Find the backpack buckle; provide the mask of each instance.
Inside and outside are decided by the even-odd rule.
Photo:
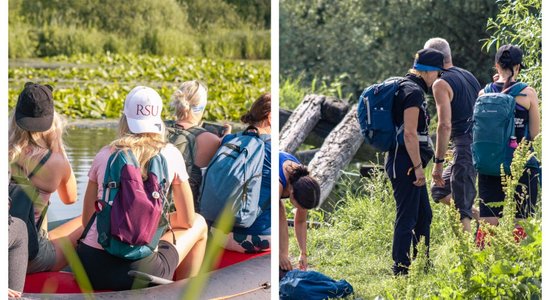
[[[118,182],[112,181],[110,183],[109,181],[106,185],[107,188],[111,189],[115,189],[120,187],[120,184]]]

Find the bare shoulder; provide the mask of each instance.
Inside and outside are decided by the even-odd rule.
[[[197,135],[197,142],[198,144],[206,146],[213,145],[219,146],[219,145],[221,141],[220,137],[210,132],[206,132],[202,134],[201,133],[198,137]]]

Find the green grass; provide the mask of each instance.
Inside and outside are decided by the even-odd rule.
[[[458,213],[447,206],[431,201],[433,216],[431,231],[430,260],[433,265],[428,272],[424,272],[426,260],[420,256],[413,262],[409,276],[396,278],[391,273],[392,260],[391,253],[395,207],[391,185],[383,172],[378,172],[370,179],[343,179],[338,183],[340,190],[346,191],[332,212],[318,213],[331,225],[308,230],[308,251],[310,268],[321,272],[337,280],[345,279],[354,286],[355,298],[372,299],[379,296],[385,299],[490,299],[494,298],[513,299],[541,299],[542,257],[541,211],[522,224],[529,236],[519,244],[514,241],[510,224],[513,218],[507,217],[503,218],[501,226],[487,229],[493,231],[493,236],[488,240],[490,244],[482,251],[474,245],[474,234],[464,234],[461,229]],[[526,160],[527,151],[517,149],[516,166],[520,166]],[[507,199],[505,203],[505,212],[515,208],[515,203]],[[294,256],[299,255],[296,243],[292,242],[290,252]],[[515,178],[521,173],[521,167],[516,167]],[[432,170],[426,170],[428,177]]]

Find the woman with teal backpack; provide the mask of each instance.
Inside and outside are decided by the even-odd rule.
[[[138,270],[159,277],[178,280],[196,275],[202,263],[205,251],[207,236],[207,226],[204,218],[194,212],[192,192],[188,182],[189,176],[186,171],[185,163],[178,149],[165,141],[164,123],[161,118],[162,100],[156,91],[148,87],[138,86],[128,93],[124,105],[124,111],[119,123],[119,137],[109,145],[102,148],[95,158],[88,174],[89,180],[85,195],[82,216],[83,224],[88,224],[85,234],[77,248],[77,252],[94,289],[98,290],[123,290],[138,287],[143,287],[144,283],[136,284],[128,274],[129,270]],[[135,156],[136,165],[141,166],[139,171],[145,184],[145,176],[153,176],[147,172],[149,163],[160,154],[165,160],[166,185],[170,187],[172,193],[176,211],[167,215],[168,230],[164,232],[151,254],[139,259],[126,259],[112,254],[104,248],[102,242],[104,234],[99,234],[102,230],[99,225],[99,213],[105,208],[104,189],[109,189],[109,195],[120,185],[122,191],[123,183],[104,182],[106,170],[113,170],[109,164],[112,152],[124,151]],[[153,192],[150,196],[156,199],[163,195]],[[147,217],[160,217],[156,215]]]
[[[527,86],[523,88],[515,98],[514,136],[509,140],[509,147],[515,148],[523,139],[532,140],[540,133],[540,118],[537,92],[531,87]],[[486,88],[489,92],[499,93],[513,89],[516,84],[525,86],[525,84],[517,82],[517,78],[521,70],[526,67],[522,64],[523,52],[520,48],[514,45],[504,45],[499,48],[495,57],[495,65],[498,75],[495,82],[489,84]],[[484,174],[480,171],[478,178],[478,184],[480,203],[480,216],[482,220],[492,225],[498,225],[499,220],[502,216],[502,206],[495,207],[492,203],[505,201],[501,177],[497,176]],[[525,219],[533,214],[537,203],[539,178],[538,161],[533,156],[528,162],[516,188],[515,199],[517,203],[517,211],[515,216],[517,220]],[[515,231],[516,239],[525,237],[525,231],[517,224]],[[476,241],[479,246],[483,246],[484,233],[478,229]],[[485,89],[479,92],[480,97],[486,93]]]

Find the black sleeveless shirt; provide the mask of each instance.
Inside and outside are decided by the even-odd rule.
[[[468,130],[470,125],[468,120],[472,117],[474,105],[481,87],[477,79],[468,71],[458,67],[451,67],[443,72],[441,78],[449,84],[453,92],[453,98],[451,102],[451,111],[452,115],[451,119],[452,125],[451,134],[451,138],[465,134]]]

